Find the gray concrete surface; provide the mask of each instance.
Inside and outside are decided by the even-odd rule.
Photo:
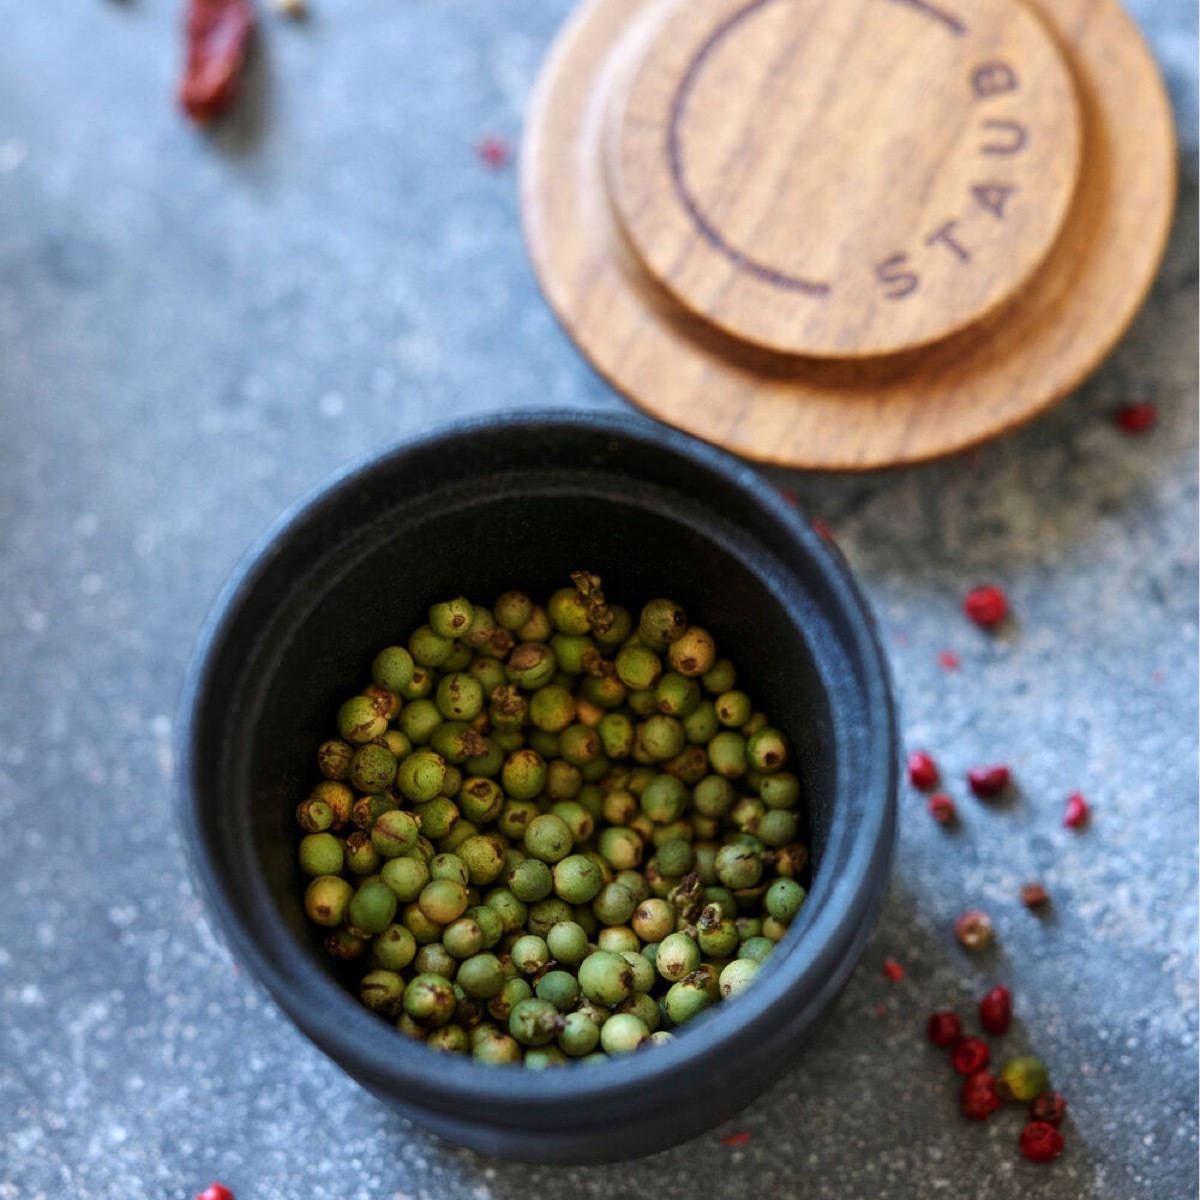
[[[472,149],[483,133],[518,140],[524,99],[567,0],[314,0],[308,24],[266,19],[244,112],[211,137],[188,128],[172,107],[179,5],[165,0],[93,0],[68,6],[0,0],[0,1079],[0,1200],[185,1200],[218,1179],[244,1200],[517,1200],[532,1196],[692,1198],[1185,1200],[1197,1194],[1197,401],[1196,10],[1181,0],[1133,6],[1168,76],[1179,119],[1183,178],[1174,241],[1149,304],[1110,361],[1081,389],[1037,423],[979,452],[923,468],[852,479],[771,475],[831,525],[879,615],[895,671],[907,744],[936,752],[964,813],[958,832],[940,830],[906,791],[895,886],[873,942],[823,1035],[797,1070],[732,1124],[642,1163],[590,1169],[532,1169],[486,1160],[428,1137],[364,1095],[290,1027],[220,946],[189,886],[172,814],[170,742],[177,690],[201,620],[236,560],[279,511],[346,461],[443,417],[539,404],[622,410],[559,330],[532,280],[518,229],[514,171],[483,168]],[[958,1118],[949,1070],[922,1037],[928,1011],[971,1002],[1001,980],[1013,987],[1019,1016],[1007,1044],[1041,1053],[1071,1104],[1067,1153],[1047,1170],[1017,1157],[1015,1112],[977,1128]],[[960,617],[962,592],[984,578],[1009,589],[1016,620],[992,638]],[[964,768],[998,758],[1014,765],[1019,796],[996,810],[965,797]],[[950,933],[957,912],[979,905],[994,915],[999,948],[967,958]],[[1136,440],[1117,432],[1110,414],[1130,396],[1158,402],[1160,425]],[[1062,797],[1079,788],[1095,806],[1086,831],[1061,827]],[[1046,881],[1055,902],[1039,920],[1015,896],[1032,876]],[[900,983],[881,974],[889,956],[907,968]]]

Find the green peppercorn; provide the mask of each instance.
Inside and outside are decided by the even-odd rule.
[[[749,986],[760,969],[760,962],[750,958],[738,958],[726,965],[722,970],[719,977],[719,986],[722,997],[728,998],[739,994]]]
[[[551,758],[546,765],[546,779],[544,787],[544,793],[547,799],[555,802],[570,799],[577,795],[583,784],[582,776],[579,768],[568,763],[563,758]]]
[[[438,797],[445,777],[446,764],[443,758],[432,751],[417,750],[399,765],[396,781],[401,792],[408,800],[416,802],[429,802]],[[440,835],[428,834],[433,837]]]
[[[419,947],[413,963],[414,971],[419,974],[433,974],[452,981],[457,973],[458,961],[446,949],[442,943],[438,941],[425,944]]]
[[[658,1001],[652,996],[644,992],[636,991],[629,998],[621,1003],[616,1009],[614,1015],[626,1014],[635,1016],[642,1021],[650,1032],[656,1031],[661,1023],[661,1012]]]
[[[479,904],[468,909],[465,915],[471,917],[480,928],[483,938],[483,949],[491,949],[500,941],[504,934],[504,929],[502,919],[496,911],[484,904]]]
[[[632,721],[622,712],[608,712],[602,717],[597,729],[604,755],[612,759],[622,759],[628,757],[632,752],[634,740],[634,727]]]
[[[535,984],[535,994],[540,999],[549,1001],[561,1013],[566,1013],[573,1009],[580,996],[580,986],[574,975],[565,970],[555,969],[546,972],[539,977]]]
[[[750,847],[734,843],[729,843],[721,847],[716,854],[715,867],[720,883],[733,890],[754,887],[761,879],[763,868],[762,855]]]
[[[398,904],[396,896],[388,886],[381,881],[366,880],[360,885],[350,900],[346,916],[348,928],[358,936],[368,937],[380,932],[392,923]]]
[[[326,927],[335,927],[342,923],[354,893],[353,885],[336,875],[323,875],[313,879],[306,888],[304,902],[306,914],[316,924]]]
[[[626,687],[634,691],[646,691],[654,688],[662,674],[663,669],[661,660],[656,652],[648,646],[638,643],[625,645],[618,653],[614,661],[615,677]]]
[[[410,636],[407,647],[415,663],[429,670],[442,666],[450,656],[454,649],[454,640],[436,633],[429,625],[425,624],[417,628]]]
[[[412,677],[408,685],[399,689],[399,694],[405,702],[428,697],[433,688],[432,671],[422,666],[414,666]]]
[[[579,965],[578,978],[582,991],[587,998],[601,1004],[614,1005],[627,998],[633,989],[634,978],[631,967],[620,954],[604,950],[597,950],[586,957]]]
[[[532,984],[526,979],[520,976],[509,976],[505,974],[501,962],[501,973],[502,983],[500,989],[487,1001],[487,1011],[489,1016],[506,1026],[513,1008],[523,1000],[534,996]]]
[[[379,706],[378,702],[367,696],[359,695],[346,700],[339,709],[337,716],[337,723],[339,734],[344,741],[356,745],[361,745],[372,741],[381,736],[387,727],[388,718]]]
[[[467,996],[477,999],[488,1000],[500,994],[505,982],[505,977],[502,963],[495,955],[485,952],[477,952],[460,962],[457,970],[456,981]]]
[[[644,1021],[630,1013],[617,1013],[612,1016],[600,1030],[600,1042],[603,1049],[610,1055],[618,1055],[633,1051],[650,1037],[650,1032]]]
[[[460,787],[456,800],[462,816],[474,823],[481,826],[493,821],[499,814],[504,805],[504,792],[494,780],[478,776],[473,776],[465,779]]]
[[[505,866],[504,847],[497,837],[490,834],[473,834],[458,844],[457,853],[467,869],[469,882],[474,885],[481,886],[491,883],[499,877]]]
[[[450,980],[434,974],[418,974],[408,982],[404,992],[403,1001],[404,1012],[414,1020],[433,1027],[448,1023],[453,1015],[457,1002]]]
[[[566,1013],[557,1041],[558,1046],[568,1057],[579,1058],[592,1052],[600,1042],[601,1028],[585,1012],[577,1011]]]
[[[660,943],[656,958],[656,969],[661,976],[670,982],[676,982],[697,969],[701,961],[700,950],[694,939],[684,932],[675,932],[670,934]]]
[[[402,971],[411,964],[417,950],[417,944],[410,930],[401,924],[393,924],[388,926],[373,937],[370,946],[371,961],[374,966],[397,972]]]
[[[535,817],[526,828],[523,840],[524,849],[530,856],[548,863],[557,863],[569,854],[573,845],[573,838],[569,827],[563,819],[549,812]]]
[[[594,641],[588,635],[568,635],[556,632],[549,640],[549,644],[554,653],[559,671],[574,676],[582,674],[586,668],[586,663],[598,658]]]
[[[786,924],[791,922],[799,912],[806,898],[806,890],[792,878],[777,878],[772,882],[764,896],[764,907],[771,916]]]
[[[568,725],[562,732],[560,738],[560,753],[565,761],[576,767],[581,766],[593,761],[601,755],[602,743],[599,732],[595,729],[579,723]]]
[[[682,723],[675,717],[656,712],[635,728],[635,754],[639,746],[652,762],[663,762],[679,754],[684,749],[685,739]]]
[[[359,983],[359,996],[364,1005],[372,1011],[389,1018],[395,1018],[402,1011],[405,980],[395,971],[379,968],[367,972]]]
[[[471,1055],[478,1061],[490,1064],[513,1064],[522,1062],[522,1052],[520,1044],[509,1035],[494,1027],[481,1027],[480,1036],[472,1042]]]
[[[661,598],[649,601],[641,611],[638,627],[638,634],[645,643],[654,649],[663,650],[671,643],[679,639],[687,628],[687,618],[682,608],[672,600]]]
[[[543,642],[523,642],[515,647],[509,655],[505,668],[506,677],[509,682],[528,690],[535,690],[548,686],[557,671],[557,663],[553,650]]]
[[[693,678],[702,676],[714,667],[716,660],[716,641],[706,629],[693,625],[688,628],[668,646],[668,660],[672,669],[682,675]]]
[[[456,672],[443,676],[436,689],[436,706],[442,716],[448,720],[471,721],[483,711],[484,703],[484,694],[482,686],[476,679],[466,672]]]
[[[543,642],[547,641],[554,631],[545,608],[535,603],[528,621],[513,633],[519,641],[529,643]]]
[[[461,814],[454,802],[444,796],[436,795],[427,802],[414,804],[413,811],[424,833],[428,838],[440,841],[452,832],[461,820]],[[417,779],[418,784],[422,777],[419,773]]]
[[[696,710],[701,702],[701,692],[699,683],[676,672],[668,672],[662,676],[655,686],[655,695],[658,709],[662,713],[677,717],[684,717]]]
[[[353,874],[361,877],[372,875],[380,869],[382,858],[372,843],[368,834],[361,830],[354,830],[344,841],[344,866]]]
[[[588,936],[583,927],[576,921],[555,922],[546,935],[545,940],[549,954],[555,961],[570,966],[577,966],[588,954]]]
[[[572,835],[573,843],[583,842],[590,838],[595,829],[595,820],[591,813],[581,804],[574,800],[569,799],[555,802],[550,809],[551,814],[557,816],[565,822]]]
[[[317,753],[318,768],[322,775],[331,780],[342,780],[347,777],[355,748],[349,742],[338,739],[330,739],[321,744]]]
[[[431,921],[443,926],[461,916],[470,905],[467,890],[459,881],[448,879],[434,879],[422,889],[417,904],[423,914]]]
[[[389,859],[380,867],[380,877],[392,890],[402,903],[414,902],[431,877],[429,868],[421,858],[410,853]]]
[[[656,964],[651,962],[640,950],[627,950],[619,952],[629,965],[633,974],[633,993],[648,993],[653,990],[657,982]],[[656,1021],[652,1023],[648,1021],[652,1029],[658,1025]]]
[[[772,772],[781,768],[788,759],[788,746],[785,736],[777,729],[767,726],[751,734],[747,739],[746,748],[747,761],[754,770],[765,772]]]
[[[665,825],[679,819],[687,808],[689,797],[686,785],[676,777],[667,775],[658,775],[650,781],[640,796],[640,809],[654,823]]]
[[[739,733],[733,730],[722,730],[708,744],[708,757],[713,770],[716,774],[727,779],[736,779],[744,775],[747,769],[746,739]]]
[[[662,898],[652,897],[639,903],[631,919],[631,926],[641,941],[655,943],[660,942],[675,930],[676,914],[672,905]]]
[[[554,895],[543,900],[532,903],[528,911],[527,926],[530,932],[544,938],[555,923],[577,919],[577,913],[582,911]]]
[[[510,590],[498,597],[492,608],[496,624],[512,632],[516,632],[532,618],[534,610],[534,603],[530,597],[522,592]]]
[[[514,751],[505,761],[501,774],[501,783],[507,795],[516,800],[531,800],[540,795],[545,785],[546,773],[546,765],[544,759],[535,751],[531,749]]]
[[[640,835],[630,827],[610,826],[601,831],[598,841],[599,852],[618,870],[632,869],[640,864],[644,854],[644,844]]]
[[[622,704],[626,698],[627,690],[624,684],[614,675],[585,675],[580,688],[583,698],[603,710],[613,709]]]
[[[637,907],[638,899],[629,888],[618,882],[612,882],[602,887],[594,899],[592,906],[594,914],[603,925],[624,925],[630,921]]]
[[[435,634],[443,638],[456,639],[463,636],[470,629],[474,615],[474,607],[466,598],[461,596],[454,599],[434,604],[429,611],[429,625]]]
[[[595,862],[583,854],[571,854],[556,863],[552,870],[554,891],[558,897],[572,905],[586,904],[594,900],[603,885],[602,872]],[[533,831],[533,826],[527,833],[527,847],[529,834]],[[539,821],[547,819],[538,817]]]
[[[526,903],[532,903],[543,899],[549,895],[553,889],[553,877],[551,869],[546,863],[536,858],[526,858],[508,871],[506,875],[507,886],[517,898]]]
[[[691,872],[695,864],[695,853],[691,843],[680,838],[674,838],[659,845],[655,857],[659,868],[665,876],[679,877]]]
[[[418,945],[424,945],[440,940],[444,925],[428,917],[421,909],[417,900],[405,905],[401,913],[401,922],[412,934]]]
[[[307,875],[314,877],[339,874],[344,864],[344,853],[342,844],[333,834],[325,832],[307,834],[301,841],[298,850],[298,859],[301,870]]]
[[[549,1001],[535,997],[516,1004],[510,1016],[508,1028],[511,1035],[521,1044],[528,1047],[543,1046],[554,1040],[563,1027],[563,1021],[556,1007]]]
[[[420,827],[415,817],[409,812],[397,808],[393,808],[381,813],[372,824],[370,835],[372,844],[376,851],[385,859],[393,859],[406,854],[415,848],[420,834]]]
[[[592,622],[587,603],[575,587],[560,588],[552,594],[546,606],[546,613],[554,629],[563,634],[575,636],[587,634],[592,629]]]

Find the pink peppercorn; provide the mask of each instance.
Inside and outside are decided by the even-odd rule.
[[[1053,1091],[1044,1091],[1030,1102],[1030,1115],[1032,1121],[1045,1123],[1055,1127],[1061,1124],[1066,1114],[1067,1102],[1061,1094]]]
[[[973,794],[980,798],[991,798],[996,796],[1008,786],[1011,780],[1011,771],[1007,766],[999,764],[972,767],[967,774],[967,782]]]
[[[494,135],[489,135],[480,139],[476,145],[476,153],[481,162],[491,169],[498,170],[507,166],[511,159],[511,149],[507,141]]]
[[[1009,608],[1005,593],[996,585],[982,585],[969,591],[963,601],[963,607],[968,618],[981,627],[990,629],[1001,623],[1008,614]]]
[[[952,651],[948,650],[939,651],[938,658],[939,666],[945,671],[950,672],[957,671],[961,665],[961,661],[958,655]]]
[[[1008,1029],[1012,1014],[1011,994],[1008,988],[999,985],[987,993],[979,1002],[979,1015],[981,1024],[986,1032],[996,1035],[1003,1035]]]
[[[912,785],[920,789],[927,789],[932,787],[936,784],[938,777],[938,769],[935,761],[929,753],[919,750],[909,753],[907,760],[907,767],[909,779]]]
[[[967,1077],[960,1092],[960,1108],[964,1115],[973,1120],[984,1122],[995,1111],[1003,1106],[1003,1102],[997,1090],[995,1077],[985,1070],[980,1070]]]
[[[1032,1162],[1047,1163],[1058,1157],[1064,1146],[1064,1137],[1052,1124],[1040,1121],[1031,1121],[1023,1130],[1019,1139],[1019,1147],[1023,1155]]]
[[[1089,817],[1089,807],[1083,795],[1077,792],[1068,796],[1063,821],[1064,826],[1073,829],[1078,828],[1086,823]]]
[[[1157,423],[1158,412],[1155,403],[1148,401],[1135,401],[1121,405],[1113,415],[1118,427],[1125,433],[1135,435],[1147,432]]]
[[[1034,881],[1022,886],[1020,894],[1021,901],[1027,908],[1038,909],[1049,903],[1050,897],[1048,890],[1042,883]]]
[[[969,951],[983,950],[992,942],[994,930],[991,920],[986,913],[979,910],[969,910],[958,917],[955,923],[955,935],[960,944]]]
[[[928,802],[928,810],[934,821],[943,826],[952,824],[957,819],[957,809],[952,797],[942,791],[930,795]]]
[[[990,1061],[990,1053],[987,1043],[976,1037],[967,1037],[960,1040],[953,1049],[952,1062],[954,1068],[960,1075],[969,1076],[986,1068]]]
[[[893,958],[887,958],[884,963],[882,969],[884,976],[892,982],[897,982],[902,981],[905,977],[906,972],[902,964]]]
[[[927,1026],[927,1034],[931,1043],[942,1048],[955,1046],[962,1038],[962,1022],[958,1015],[948,1010],[939,1010],[930,1016]]]
[[[196,1196],[195,1200],[234,1200],[234,1195],[232,1191],[220,1183],[214,1183]]]

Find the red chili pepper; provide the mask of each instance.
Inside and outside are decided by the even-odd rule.
[[[228,110],[235,100],[255,22],[254,12],[249,0],[189,0],[186,24],[187,52],[185,69],[179,92],[179,101],[186,114],[198,124],[207,125]]]

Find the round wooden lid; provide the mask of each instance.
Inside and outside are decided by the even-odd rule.
[[[1175,152],[1169,109],[1153,60],[1113,0],[710,0],[587,0],[565,28],[544,69],[526,127],[522,207],[532,257],[544,290],[566,327],[602,373],[649,413],[759,461],[816,468],[860,468],[924,459],[969,445],[1025,420],[1086,376],[1120,335],[1143,298],[1162,254],[1173,208]]]

